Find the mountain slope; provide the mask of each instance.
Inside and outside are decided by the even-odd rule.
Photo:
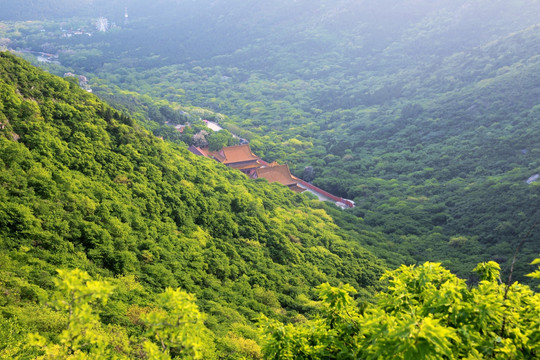
[[[137,291],[123,293],[109,302],[104,311],[107,323],[122,326],[132,333],[141,333],[141,323],[129,313],[135,307],[150,307],[155,295],[166,287],[178,287],[196,294],[201,309],[209,315],[206,324],[214,332],[222,357],[242,351],[233,340],[245,337],[255,339],[251,321],[261,313],[286,320],[310,312],[311,288],[323,282],[347,282],[362,290],[360,297],[367,299],[376,287],[384,266],[335,225],[325,211],[311,207],[308,199],[278,185],[249,180],[240,173],[222,166],[209,159],[197,158],[183,148],[163,142],[138,126],[128,115],[120,113],[79,88],[77,84],[50,75],[7,53],[0,53],[0,250],[0,287],[6,296],[0,305],[0,316],[13,321],[26,331],[37,331],[51,335],[58,332],[62,322],[53,311],[44,311],[37,319],[31,316],[39,301],[52,291],[52,280],[56,268],[81,268],[98,277],[111,280],[132,278],[143,286]]]
[[[153,96],[171,99],[178,89],[184,90],[178,102],[203,106],[229,115],[228,128],[249,138],[255,151],[270,160],[276,159],[290,163],[294,174],[301,177],[306,166],[312,166],[316,185],[355,200],[358,205],[353,212],[365,220],[359,228],[385,233],[394,244],[380,246],[418,260],[439,260],[463,277],[468,277],[478,261],[495,260],[503,264],[503,274],[508,275],[512,255],[519,242],[526,237],[539,215],[535,202],[539,195],[537,183],[526,184],[525,180],[539,172],[537,139],[539,135],[538,120],[538,48],[540,33],[537,23],[540,12],[539,2],[410,1],[399,3],[388,1],[385,6],[371,2],[340,1],[327,6],[321,2],[274,2],[271,10],[258,3],[249,17],[245,5],[239,5],[226,12],[229,20],[245,15],[242,21],[231,21],[254,34],[247,45],[230,38],[230,45],[239,48],[216,56],[211,53],[197,61],[162,67],[158,59],[153,65],[143,64],[147,70],[119,80],[111,63],[98,74],[128,90],[142,89]],[[518,272],[521,281],[527,264],[540,251],[537,233],[533,232],[526,241]],[[206,32],[193,35],[194,48],[200,49],[213,44],[208,33],[220,27],[205,26]],[[176,61],[166,55],[174,49],[166,45],[161,59],[167,63]]]
[[[538,181],[527,185],[526,180],[540,172],[538,160],[538,58],[540,1],[407,0],[403,1],[287,1],[162,1],[143,13],[142,2],[135,2],[129,23],[116,30],[88,38],[65,38],[59,35],[58,23],[20,24],[5,32],[13,48],[57,51],[62,65],[75,68],[80,73],[93,72],[96,93],[112,100],[117,92],[127,95],[121,100],[128,105],[130,92],[146,94],[178,110],[198,106],[227,115],[219,117],[227,129],[250,140],[255,152],[266,159],[288,163],[296,176],[302,177],[305,171],[316,185],[356,201],[355,221],[337,212],[333,219],[351,232],[377,234],[377,240],[363,242],[395,266],[403,262],[440,261],[463,278],[470,277],[472,268],[480,261],[495,260],[502,264],[503,276],[508,276],[512,254],[522,238],[527,238],[518,262],[517,279],[525,281],[526,265],[540,251],[537,232],[529,233],[538,218]],[[78,20],[77,26],[93,27],[89,19]],[[121,11],[120,1],[111,3]],[[51,68],[63,75],[62,68]]]

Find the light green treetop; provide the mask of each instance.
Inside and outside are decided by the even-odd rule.
[[[481,359],[489,357],[497,359],[533,359],[540,355],[540,294],[534,292],[527,286],[516,283],[512,284],[506,293],[505,286],[499,282],[499,265],[492,262],[480,264],[475,270],[483,277],[480,283],[472,288],[438,264],[429,262],[419,266],[402,266],[396,270],[387,272],[382,278],[388,283],[387,290],[378,295],[377,304],[362,310],[355,303],[350,294],[355,292],[349,285],[333,287],[328,284],[321,285],[318,289],[322,307],[317,318],[301,324],[285,325],[273,320],[261,319],[261,328],[264,335],[263,351],[268,359],[329,359]],[[537,271],[530,276],[538,277]]]

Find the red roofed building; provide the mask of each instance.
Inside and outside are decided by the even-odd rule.
[[[257,168],[252,176],[254,178],[263,178],[267,179],[269,183],[277,182],[288,187],[292,190],[296,192],[302,192],[305,190],[297,185],[298,181],[294,179],[290,172],[288,165],[274,165],[267,167]]]
[[[203,149],[195,146],[193,145],[192,145],[187,149],[191,152],[196,155],[200,156],[209,157],[207,151],[207,149]]]
[[[217,160],[227,165],[232,165],[240,163],[249,162],[255,162],[260,159],[256,155],[252,153],[249,144],[243,144],[245,145],[240,145],[225,147],[219,151],[213,153]]]
[[[288,187],[293,191],[298,192],[307,191],[315,195],[322,201],[330,201],[342,208],[353,208],[355,205],[353,201],[333,195],[317,187],[294,176],[290,172],[288,165],[280,165],[276,162],[270,163],[264,161],[252,153],[248,144],[235,146],[225,147],[219,151],[212,152],[207,148],[200,148],[192,145],[187,149],[196,155],[212,158],[221,163],[233,168],[238,169],[252,178],[266,178],[270,183],[277,182]]]
[[[225,147],[220,150],[215,152],[211,152],[206,148],[199,148],[191,145],[188,150],[197,155],[200,155],[212,158],[221,163],[228,166],[239,170],[249,175],[253,174],[253,170],[264,165],[259,158],[254,154],[252,152],[248,144],[226,147]]]

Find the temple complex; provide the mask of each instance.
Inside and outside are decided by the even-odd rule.
[[[225,147],[218,151],[211,151],[207,148],[202,148],[192,145],[187,149],[195,155],[211,158],[225,165],[243,172],[252,179],[263,178],[271,183],[276,182],[286,186],[293,191],[299,193],[305,191],[312,193],[318,197],[322,201],[330,201],[343,208],[351,208],[355,206],[352,201],[335,196],[327,192],[292,175],[287,164],[281,165],[275,162],[270,164],[252,153],[249,144],[244,144],[235,146]]]

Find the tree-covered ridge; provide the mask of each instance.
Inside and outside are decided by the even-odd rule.
[[[536,139],[539,131],[537,119],[538,59],[534,56],[539,36],[538,29],[532,28],[471,52],[451,56],[434,72],[427,68],[401,72],[393,76],[392,82],[407,85],[403,88],[381,83],[379,90],[359,90],[364,78],[351,76],[346,70],[335,70],[330,78],[301,79],[289,73],[276,77],[224,67],[188,68],[184,65],[149,70],[121,79],[121,87],[146,91],[151,85],[156,87],[148,92],[159,96],[163,88],[184,88],[181,103],[191,103],[231,115],[224,123],[228,129],[250,139],[253,150],[270,160],[275,159],[289,163],[294,174],[302,178],[305,166],[313,166],[316,185],[356,201],[355,214],[365,220],[362,226],[387,235],[394,243],[390,249],[418,260],[434,258],[466,277],[478,261],[493,259],[504,263],[539,213],[534,201],[538,196],[537,183],[527,185],[524,180],[539,172]],[[513,64],[510,56],[519,39],[529,39],[517,62]],[[529,261],[538,251],[534,241],[530,241],[524,249],[527,257],[522,263]],[[100,75],[113,81],[108,68]],[[172,92],[163,96],[171,101],[176,101]],[[377,89],[380,85],[372,78],[371,88]],[[496,59],[500,59],[500,67],[490,66]],[[523,276],[525,270],[521,265],[518,272]]]
[[[338,224],[357,234],[370,233],[366,242],[377,255],[397,254],[386,258],[394,265],[437,260],[462,277],[467,277],[478,262],[493,260],[501,263],[503,274],[509,270],[508,260],[520,239],[525,236],[538,216],[539,182],[526,183],[527,178],[540,173],[538,158],[538,58],[540,1],[523,0],[512,1],[431,0],[338,1],[278,0],[270,2],[229,0],[186,2],[162,0],[142,15],[136,13],[142,3],[137,1],[129,23],[113,31],[89,37],[62,38],[61,28],[93,27],[92,18],[72,19],[62,22],[8,23],[0,27],[1,41],[14,49],[56,52],[62,65],[46,65],[59,75],[69,70],[90,75],[97,94],[140,113],[138,118],[163,120],[161,106],[177,110],[198,106],[227,115],[219,117],[227,129],[250,140],[254,151],[265,158],[290,164],[293,174],[303,178],[305,166],[312,167],[313,184],[356,202],[355,219],[329,210]],[[516,275],[526,282],[524,265],[540,251],[536,233],[532,233],[523,249]],[[157,135],[186,141],[177,131],[146,122]],[[152,106],[151,100],[160,100],[160,106]]]
[[[184,148],[160,140],[138,126],[128,115],[117,111],[79,88],[75,81],[67,81],[48,74],[7,53],[0,53],[0,214],[0,286],[3,291],[0,316],[14,334],[36,331],[50,337],[59,332],[66,318],[53,311],[45,310],[36,315],[38,301],[52,291],[56,268],[79,268],[97,277],[115,282],[122,290],[110,298],[103,310],[102,319],[107,324],[120,327],[121,332],[135,336],[143,331],[139,316],[152,308],[156,294],[168,287],[179,287],[197,296],[199,307],[209,315],[205,323],[215,338],[220,356],[234,356],[257,350],[256,337],[251,321],[260,313],[283,320],[302,317],[311,311],[312,287],[327,281],[334,284],[347,281],[363,291],[360,297],[367,299],[373,293],[383,269],[382,264],[335,224],[324,210],[315,208],[308,198],[264,181],[250,181],[242,174],[209,160],[195,157]]]
[[[367,2],[355,5],[345,1],[334,4],[326,13],[321,4],[304,5],[301,19],[286,12],[272,15],[287,24],[281,32],[272,22],[260,26],[267,30],[264,40],[258,39],[234,52],[193,63],[165,66],[148,66],[146,71],[115,75],[115,64],[105,64],[99,76],[130,90],[136,89],[173,102],[196,104],[229,115],[226,128],[250,139],[253,150],[265,157],[289,163],[294,174],[302,177],[305,166],[313,166],[316,185],[356,201],[355,213],[371,231],[382,232],[392,240],[392,250],[421,261],[429,259],[442,261],[461,276],[467,276],[478,261],[494,260],[503,263],[503,272],[508,270],[507,260],[521,237],[525,235],[537,217],[538,183],[526,184],[525,180],[539,171],[537,138],[540,130],[537,122],[539,28],[535,26],[539,12],[538,2],[529,2],[531,12],[519,13],[520,5],[503,2],[419,2],[388,6],[388,27],[377,27],[364,17],[349,29],[338,24],[343,18],[338,10],[347,8],[351,14],[364,16],[372,10],[362,13]],[[539,250],[534,235],[525,248],[526,264]],[[416,12],[413,16],[398,20],[398,14]],[[287,9],[298,5],[292,3],[275,5]],[[285,44],[285,30],[294,33]],[[465,30],[477,27],[473,35]],[[525,272],[519,268],[521,279]],[[443,4],[444,10],[436,11]]]

